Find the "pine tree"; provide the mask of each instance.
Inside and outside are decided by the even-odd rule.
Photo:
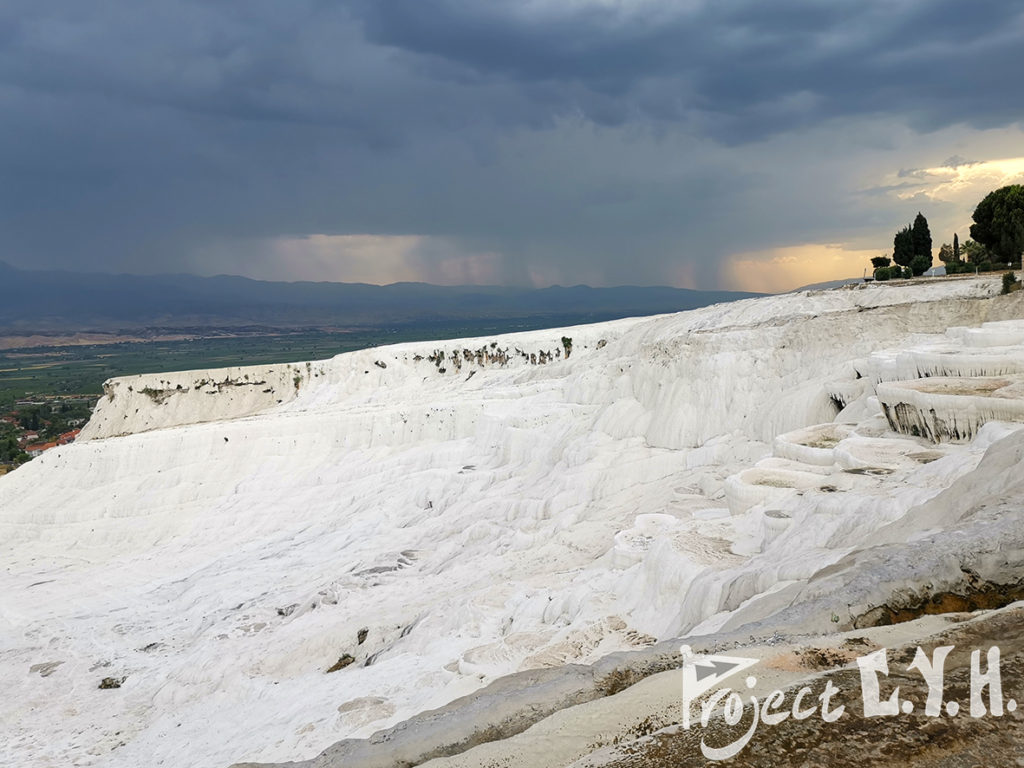
[[[989,193],[977,206],[973,215],[975,223],[970,226],[971,237],[977,242],[986,247],[999,262],[1019,262],[1024,248],[1024,185],[1017,184],[1004,187]]]

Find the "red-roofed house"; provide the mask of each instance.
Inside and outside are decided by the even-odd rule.
[[[56,442],[60,445],[65,445],[74,441],[80,432],[80,429],[76,429],[69,431],[62,434],[58,437]]]
[[[58,446],[58,442],[48,442],[46,443],[37,443],[23,446],[23,450],[33,458],[39,456],[45,451]]]

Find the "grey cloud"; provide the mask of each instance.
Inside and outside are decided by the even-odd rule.
[[[456,254],[498,253],[503,281],[526,282],[533,267],[545,267],[563,283],[669,282],[679,264],[689,264],[701,287],[719,283],[717,257],[733,252],[856,233],[886,213],[836,182],[870,156],[875,158],[900,124],[928,132],[947,124],[1006,125],[1022,119],[1017,76],[1024,64],[1019,11],[1012,2],[899,2],[746,2],[641,3],[628,13],[592,5],[438,0],[179,2],[7,0],[0,8],[0,257],[17,264],[150,272],[197,267],[197,254],[221,253],[235,241],[244,266],[246,242],[312,233],[411,234],[433,237],[419,263],[432,276],[447,244]],[[896,163],[934,164],[936,158],[916,157]],[[866,123],[888,128],[862,137]]]
[[[1022,119],[1024,106],[1009,95],[1019,90],[1018,74],[1024,67],[1024,49],[1020,33],[1024,12],[1016,3],[982,0],[967,7],[957,0],[893,3],[888,0],[839,0],[829,3],[789,0],[771,3],[728,0],[674,13],[642,11],[627,14],[601,6],[586,6],[570,12],[556,6],[527,16],[516,2],[475,3],[470,0],[368,0],[358,6],[371,40],[454,63],[483,75],[514,78],[526,83],[580,83],[599,107],[603,95],[614,97],[621,111],[633,109],[656,119],[690,120],[715,130],[716,137],[740,142],[837,116],[880,112],[903,114],[929,130],[961,121],[986,127]],[[608,118],[581,99],[574,103],[599,123]],[[658,100],[638,97],[643,84],[652,84]]]
[[[957,168],[978,165],[981,161],[973,160],[969,160],[958,155],[953,155],[945,160],[941,165],[943,167],[955,169]]]

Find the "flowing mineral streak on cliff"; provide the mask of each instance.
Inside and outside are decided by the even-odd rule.
[[[550,670],[520,702],[573,701],[573,664],[688,633],[726,632],[791,612],[793,624],[825,621],[813,587],[815,573],[876,542],[878,533],[974,470],[987,446],[1012,427],[973,425],[974,443],[933,446],[918,436],[894,436],[863,367],[886,368],[876,351],[963,344],[969,334],[925,335],[1020,316],[1020,297],[995,297],[997,280],[971,279],[802,293],[715,306],[675,315],[475,339],[376,348],[311,363],[131,377],[112,381],[80,443],[51,451],[0,481],[2,640],[4,748],[13,764],[210,765],[310,757],[339,739],[361,737],[453,700],[518,669]],[[969,369],[979,375],[1007,375],[1022,353],[1012,325]],[[406,729],[412,754],[450,737],[429,726]],[[481,729],[500,709],[478,710],[478,722],[459,714],[464,727]],[[837,414],[854,432],[808,427],[830,423]],[[97,688],[104,677],[121,683],[117,689]]]

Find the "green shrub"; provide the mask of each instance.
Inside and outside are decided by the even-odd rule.
[[[1017,288],[1018,284],[1014,272],[1010,271],[1003,274],[1002,279],[1002,294],[1008,294]]]
[[[932,259],[930,255],[917,254],[913,258],[910,265],[913,276],[919,276],[932,267]]]
[[[881,281],[886,281],[894,279],[900,279],[909,275],[909,268],[904,268],[898,265],[892,265],[894,266],[881,268],[875,271],[875,279]]]

